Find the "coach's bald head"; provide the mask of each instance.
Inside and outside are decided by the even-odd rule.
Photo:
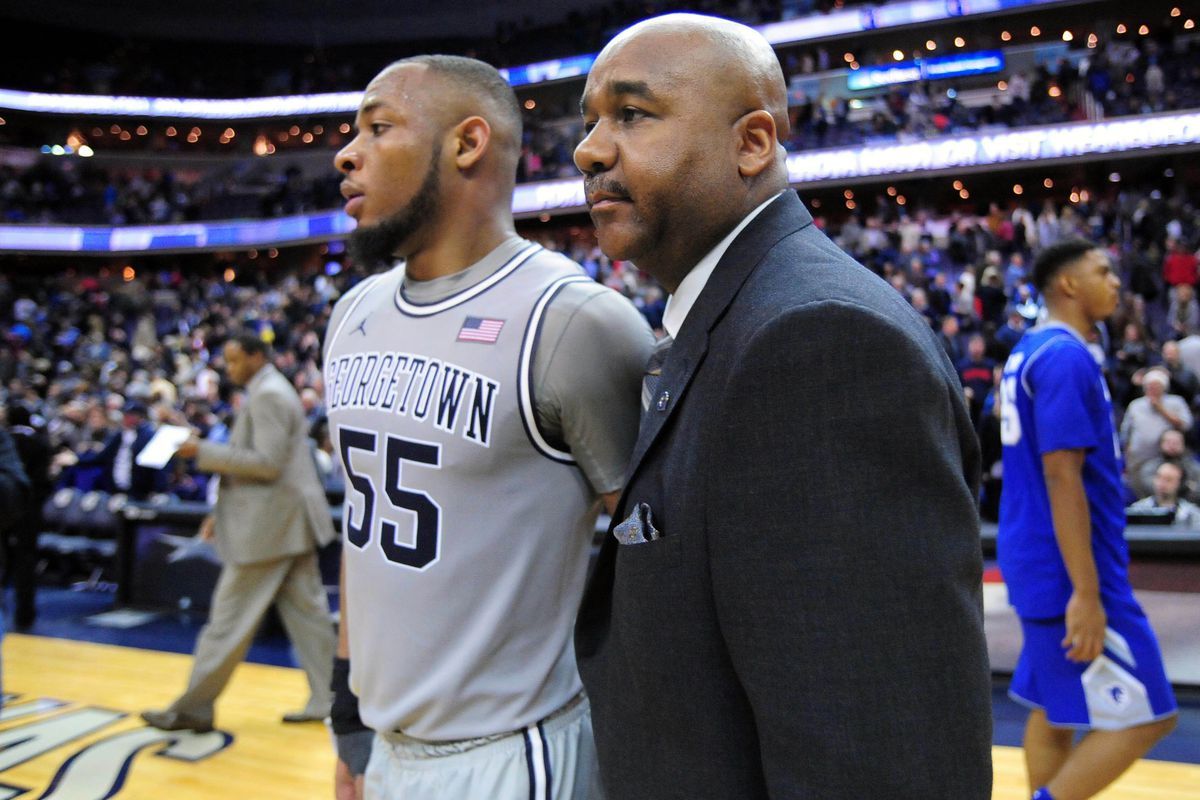
[[[601,52],[588,78],[581,104],[588,135],[576,150],[576,164],[585,175],[588,200],[603,248],[610,257],[633,260],[673,290],[690,268],[750,211],[788,186],[783,143],[789,132],[786,84],[778,60],[764,37],[749,27],[726,20],[690,14],[672,14],[640,22],[615,37]]]
[[[767,111],[775,122],[778,139],[786,138],[790,127],[788,114],[786,81],[780,64],[771,46],[761,34],[748,26],[720,18],[684,13],[676,13],[648,19],[621,32],[603,50],[597,60],[597,68],[607,59],[619,58],[623,50],[630,47],[648,48],[657,52],[663,63],[672,65],[675,79],[696,86],[712,108],[741,113],[759,109]]]

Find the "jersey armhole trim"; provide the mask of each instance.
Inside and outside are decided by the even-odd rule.
[[[364,280],[358,295],[343,315],[336,329],[331,336],[327,337],[323,355],[323,360],[327,361],[335,341],[359,305],[370,293],[371,285],[383,278],[388,273],[383,271]]]
[[[1028,381],[1028,372],[1030,367],[1045,350],[1051,345],[1064,339],[1061,335],[1046,340],[1031,354],[1027,357],[1020,369],[1021,383],[1028,397],[1032,399],[1035,395]],[[1085,346],[1079,345],[1084,351],[1090,356]],[[1068,340],[1079,344],[1077,340],[1073,339]],[[1070,335],[1067,331],[1063,335]]]
[[[537,418],[535,393],[533,387],[533,355],[540,337],[546,308],[565,286],[572,283],[593,283],[592,279],[584,275],[572,275],[555,280],[543,293],[535,305],[528,322],[522,343],[518,365],[518,402],[522,424],[531,443],[538,452],[554,461],[567,464],[575,464],[576,460],[569,450],[560,449],[551,444],[540,428]]]

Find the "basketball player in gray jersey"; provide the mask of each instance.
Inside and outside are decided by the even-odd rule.
[[[331,436],[346,472],[343,614],[341,661],[335,669],[335,730],[339,735],[339,797],[353,796],[354,720],[346,685],[357,695],[362,723],[375,732],[362,790],[367,798],[512,800],[597,797],[589,708],[576,669],[570,634],[583,586],[595,518],[602,504],[614,503],[637,432],[641,375],[654,342],[649,327],[627,300],[590,280],[574,262],[517,237],[510,212],[521,134],[520,112],[511,89],[491,66],[464,57],[424,56],[393,63],[368,85],[356,120],[359,134],[335,156],[349,213],[359,221],[349,245],[358,263],[395,267],[372,275],[339,299],[325,337],[325,384]]]

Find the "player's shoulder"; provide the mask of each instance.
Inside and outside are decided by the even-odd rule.
[[[1019,363],[1013,364],[1011,358],[1007,370],[1010,374],[1014,371],[1020,372],[1023,385],[1030,394],[1035,394],[1038,386],[1048,380],[1059,386],[1071,384],[1082,388],[1096,383],[1102,374],[1100,366],[1088,345],[1076,334],[1059,326],[1048,326],[1043,329],[1035,329],[1026,335],[1025,347],[1017,351],[1021,354]]]
[[[547,312],[561,320],[563,331],[585,337],[598,336],[603,337],[624,331],[634,331],[639,335],[645,333],[652,337],[644,318],[631,301],[615,290],[591,280],[565,282],[550,303]]]
[[[333,314],[337,315],[356,302],[368,292],[383,285],[388,283],[404,270],[400,265],[389,270],[367,276],[345,292],[334,304]]]
[[[1097,367],[1095,359],[1087,344],[1075,333],[1057,325],[1035,328],[1026,333],[1016,352],[1021,352],[1026,363],[1031,364],[1037,361],[1049,360],[1061,364],[1077,363],[1082,366]]]
[[[563,254],[532,242],[526,242],[527,246],[517,257],[527,254],[523,259],[522,271],[535,281],[551,285],[554,289],[553,301],[556,302],[567,286],[576,281],[583,283],[589,280],[587,274],[579,264]]]
[[[344,293],[334,304],[327,327],[323,348],[327,350],[342,327],[347,314],[369,295],[372,291],[382,291],[390,294],[395,291],[396,285],[403,275],[403,267],[398,265],[389,270],[371,275],[360,281]]]

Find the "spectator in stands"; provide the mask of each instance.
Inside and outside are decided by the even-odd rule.
[[[953,364],[957,365],[963,361],[964,353],[960,337],[960,328],[958,318],[952,314],[948,314],[941,319],[939,334],[939,340]]]
[[[1200,507],[1181,497],[1180,493],[1184,472],[1178,464],[1169,461],[1160,463],[1153,474],[1153,493],[1129,506],[1129,512],[1173,512],[1175,525],[1192,529],[1200,528]]]
[[[1046,248],[1058,241],[1061,237],[1061,230],[1059,218],[1053,200],[1047,199],[1043,204],[1042,210],[1037,219],[1037,238],[1039,247]]]
[[[142,500],[154,493],[165,492],[167,484],[167,475],[164,471],[136,465],[137,456],[154,435],[154,429],[148,420],[148,410],[145,404],[139,401],[129,401],[124,405],[120,430],[110,436],[99,451],[91,451],[79,460],[81,464],[94,464],[102,469],[100,488],[108,492],[125,494],[133,499]]]
[[[1184,473],[1181,494],[1190,498],[1200,498],[1200,465],[1191,449],[1187,447],[1184,435],[1181,431],[1172,428],[1163,432],[1159,440],[1158,454],[1144,463],[1133,477],[1131,487],[1139,498],[1152,494],[1154,475],[1159,465],[1169,462],[1178,465]]]
[[[1182,339],[1177,342],[1179,349],[1179,356],[1181,364],[1194,374],[1200,377],[1200,334],[1192,334]]]
[[[1122,341],[1113,356],[1114,361],[1111,371],[1114,387],[1114,394],[1117,404],[1123,406],[1128,405],[1135,393],[1134,377],[1150,364],[1151,350],[1144,327],[1138,321],[1130,321],[1124,325]]]
[[[994,371],[994,383],[984,403],[979,428],[979,435],[981,447],[981,482],[980,513],[982,518],[994,522],[999,520],[999,504],[1003,483],[1002,443],[1000,438],[1001,428],[1001,405],[999,401],[999,392],[1003,374],[1003,367],[998,364]]]
[[[1162,348],[1162,366],[1168,371],[1170,378],[1169,393],[1180,396],[1187,402],[1189,406],[1193,406],[1200,391],[1200,377],[1181,362],[1179,342],[1170,340],[1163,343]]]
[[[1184,241],[1178,238],[1168,242],[1168,251],[1163,263],[1163,275],[1164,281],[1168,287],[1176,287],[1182,285],[1196,286],[1199,277],[1197,256],[1189,251]]]
[[[968,351],[967,358],[958,363],[958,373],[963,386],[965,396],[968,401],[973,423],[978,430],[984,400],[993,385],[993,371],[997,363],[986,355],[986,340],[982,334],[973,334],[968,341]]]
[[[1180,397],[1166,392],[1170,379],[1169,373],[1161,367],[1152,367],[1143,373],[1142,384],[1145,395],[1132,401],[1127,408],[1121,426],[1121,439],[1125,445],[1127,475],[1135,475],[1143,464],[1158,453],[1160,438],[1165,431],[1173,429],[1186,433],[1193,426],[1193,415],[1186,402]]]
[[[997,360],[1002,361],[1006,359],[1022,336],[1026,328],[1026,320],[1015,306],[1011,306],[1008,311],[1005,323],[997,330],[994,337]]]
[[[12,404],[5,409],[8,430],[30,486],[28,501],[20,517],[9,530],[10,547],[7,568],[14,590],[13,622],[16,628],[23,629],[32,626],[36,616],[36,558],[37,534],[41,531],[42,505],[50,495],[51,485],[50,480],[51,448],[45,432],[34,426],[34,418],[24,404]],[[12,519],[18,507],[13,505],[14,513],[4,515]],[[11,508],[6,504],[0,507],[6,509]]]
[[[21,526],[26,512],[32,505],[32,494],[30,481],[24,470],[19,454],[8,432],[0,427],[0,508],[5,509],[0,519],[0,536],[3,540],[0,550],[0,570],[4,567],[10,548],[14,541],[11,537],[13,531]],[[4,592],[0,590],[0,640],[2,640],[4,629]]]
[[[1024,71],[1018,70],[1009,77],[1008,83],[1007,96],[1011,101],[1014,113],[1018,115],[1024,112],[1029,103],[1031,95],[1031,88],[1029,80]]]
[[[1200,331],[1200,305],[1195,296],[1195,287],[1190,283],[1179,283],[1172,291],[1167,313],[1167,320],[1171,337],[1182,338]]]
[[[990,265],[984,272],[976,294],[979,307],[979,318],[984,323],[996,327],[1003,324],[1008,299],[1004,290],[1004,281],[998,268]]]
[[[940,319],[949,314],[951,307],[951,296],[947,286],[947,276],[945,271],[935,271],[929,277],[929,284],[927,288],[927,297],[930,309],[934,314],[936,319]]]

